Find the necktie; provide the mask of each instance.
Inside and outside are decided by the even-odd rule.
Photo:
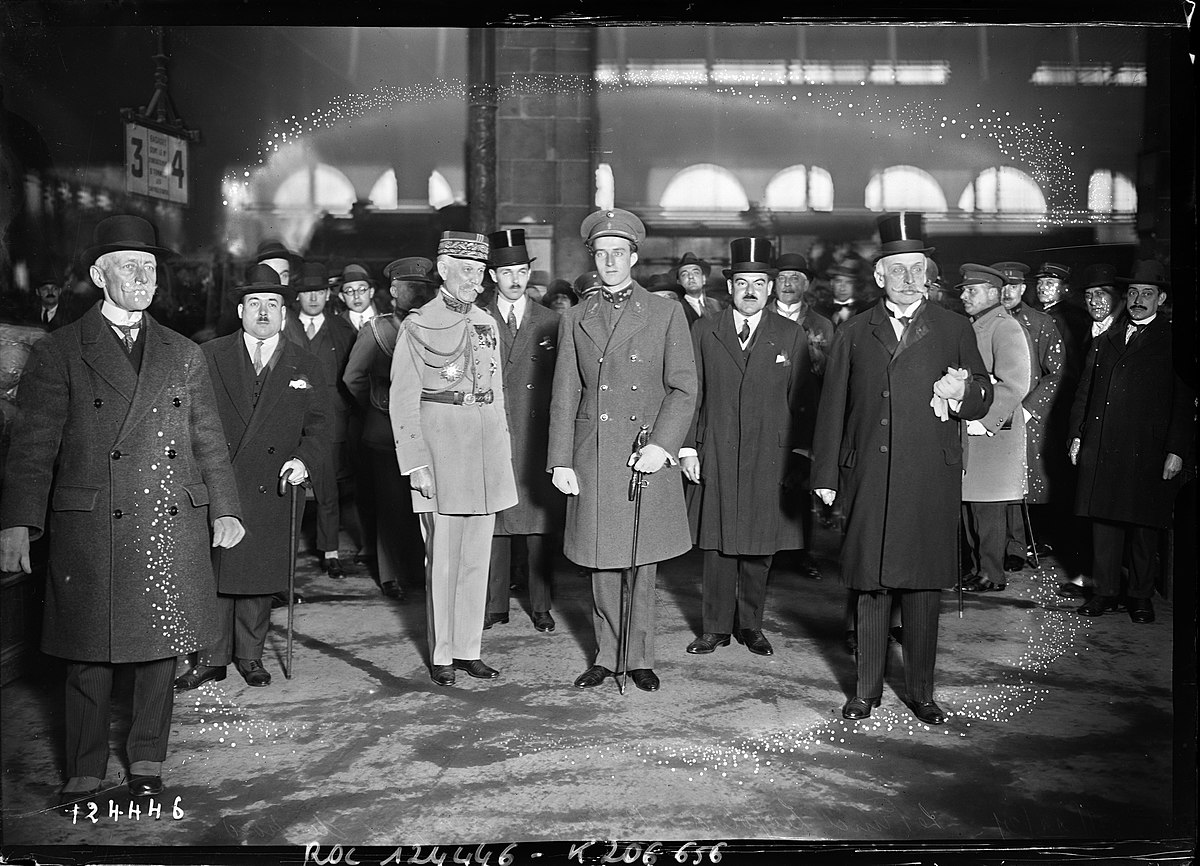
[[[127,325],[115,324],[112,326],[121,331],[123,345],[127,352],[131,352],[135,341],[132,331],[141,326],[139,324]]]
[[[751,334],[748,319],[743,320],[742,327],[738,335],[742,348],[745,348],[750,338]]]
[[[630,287],[613,293],[606,290],[602,291],[603,297],[617,308],[628,299],[632,291],[632,287]]]
[[[515,337],[517,335],[519,326],[515,314],[515,307],[510,307],[510,308],[507,320],[507,324],[511,334]]]
[[[253,365],[255,370],[256,376],[260,374],[263,368],[262,349],[264,345],[264,341],[256,341],[256,344],[253,359]]]
[[[43,308],[42,313],[42,324],[48,324],[50,320],[49,315],[49,311]]]
[[[1145,324],[1140,324],[1132,323],[1128,326],[1125,343],[1128,344],[1140,334],[1149,325]]]
[[[315,322],[310,319],[307,326],[306,331],[306,335],[309,340],[311,340],[315,337],[316,331]]]

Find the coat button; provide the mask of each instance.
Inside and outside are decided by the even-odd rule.
[[[168,508],[168,513],[173,516],[178,514],[178,507],[173,505]]]
[[[174,459],[177,455],[177,451],[173,448],[171,448],[166,451],[168,459]]]
[[[172,399],[172,403],[175,407],[179,407],[183,404],[179,396]]]
[[[607,384],[603,384],[600,386],[600,390],[605,391],[606,391],[610,388]]]
[[[269,454],[274,454],[275,452],[275,447],[273,446],[269,446],[267,450]]]
[[[116,519],[121,519],[123,515],[122,510],[118,509],[113,511],[113,517]]]
[[[602,421],[607,421],[609,417],[607,413],[603,413],[605,414],[601,414],[600,419]]]
[[[94,408],[101,408],[103,404],[103,400],[97,397],[94,401]]]
[[[882,398],[888,398],[890,395],[890,391],[888,390],[883,390],[881,394]]]
[[[526,384],[526,388],[530,390],[534,389],[534,385],[531,383]]]
[[[886,418],[882,419],[881,419],[880,423],[882,426],[886,426],[889,424],[889,420]]]
[[[602,364],[604,362],[604,358],[602,357],[600,357],[597,362]]]
[[[637,416],[635,415],[631,415],[630,418],[631,421],[635,421],[637,420]]]
[[[879,449],[881,453],[887,453],[888,451],[888,446],[884,445],[882,445]]]
[[[267,493],[267,489],[264,485],[259,487],[259,492],[263,494]]]
[[[631,385],[631,390],[638,390],[638,385],[634,384],[635,385]]]
[[[110,455],[113,460],[119,460],[122,455],[120,450],[113,450]]]

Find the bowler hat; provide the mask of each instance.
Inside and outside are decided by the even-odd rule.
[[[793,253],[787,253],[779,255],[775,262],[775,267],[776,271],[781,272],[787,270],[801,272],[811,279],[815,276],[815,272],[810,269],[806,257],[802,255]]]
[[[258,263],[250,266],[246,272],[246,284],[231,289],[229,295],[232,301],[239,304],[246,295],[260,293],[275,293],[281,295],[285,303],[289,303],[295,299],[296,291],[292,287],[281,284],[279,274],[269,265]]]
[[[1026,275],[1030,272],[1030,268],[1026,265],[1020,262],[1008,261],[995,263],[990,268],[1001,273],[1004,278],[1005,282],[1013,284],[1024,284]]]
[[[1055,278],[1067,282],[1070,278],[1070,268],[1066,265],[1050,262],[1045,262],[1037,268],[1033,274],[1035,278]]]
[[[434,283],[429,275],[434,266],[432,261],[426,258],[417,256],[398,259],[388,264],[384,269],[384,275],[389,281],[398,279],[408,282],[419,282],[429,284]]]
[[[489,246],[487,237],[482,234],[472,232],[444,231],[439,240],[437,254],[487,263],[489,258]]]
[[[109,252],[124,251],[141,251],[164,257],[175,255],[174,251],[157,245],[156,235],[154,227],[149,221],[139,216],[127,214],[110,216],[98,222],[93,234],[93,245],[86,249],[81,258],[82,264],[88,268],[102,255]]]
[[[901,211],[902,212],[885,214],[877,219],[877,227],[881,242],[880,249],[876,256],[876,261],[891,255],[914,253],[932,253],[936,248],[926,247],[923,238],[923,214],[919,212]]]
[[[701,259],[692,252],[689,251],[684,253],[676,265],[675,270],[676,276],[682,267],[689,265],[695,265],[700,268],[703,276],[707,278],[711,271],[711,264],[705,260]]]
[[[641,219],[631,212],[617,208],[593,212],[581,222],[580,235],[588,243],[600,237],[613,236],[627,239],[635,246],[641,243],[647,234]]]
[[[1166,289],[1169,285],[1169,280],[1164,266],[1158,260],[1141,260],[1134,265],[1134,274],[1130,277],[1118,277],[1118,282],[1128,285],[1148,285]]]
[[[1005,284],[1006,278],[1004,273],[994,268],[978,264],[964,264],[959,268],[962,278],[956,287],[961,289],[967,286],[982,284],[993,286],[998,289]]]
[[[1097,263],[1088,266],[1083,272],[1080,284],[1080,288],[1084,290],[1102,287],[1115,288],[1117,281],[1116,269],[1113,265],[1102,263]]]
[[[492,268],[499,268],[512,265],[523,264],[531,264],[537,258],[530,258],[525,245],[525,232],[521,229],[507,229],[488,234],[488,241],[490,249],[490,258],[489,263]]]
[[[290,286],[298,293],[329,289],[328,275],[326,265],[320,262],[304,262],[297,282],[289,282]]]
[[[770,264],[773,258],[773,247],[770,239],[754,237],[743,237],[732,240],[730,245],[731,257],[731,266],[722,272],[727,280],[737,273],[762,273],[774,278],[778,272]]]

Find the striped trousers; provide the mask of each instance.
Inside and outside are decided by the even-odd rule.
[[[899,596],[903,634],[902,645],[907,700],[921,702],[932,701],[941,596],[941,590],[882,590],[877,591],[855,591],[857,606],[857,637],[858,643],[856,696],[871,699],[882,696],[893,594]]]

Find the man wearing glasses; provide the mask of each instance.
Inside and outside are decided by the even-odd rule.
[[[375,318],[378,314],[373,302],[373,291],[369,275],[365,268],[358,264],[351,263],[345,266],[342,273],[340,297],[347,309],[343,315],[354,326],[356,333],[369,320]]]

